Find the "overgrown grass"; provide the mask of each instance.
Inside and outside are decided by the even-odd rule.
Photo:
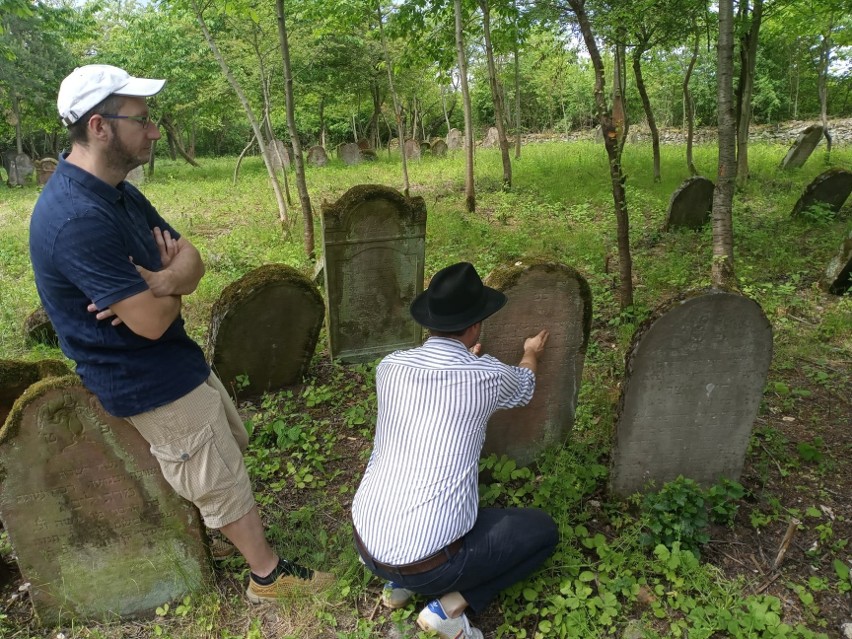
[[[649,145],[627,145],[624,158],[634,264],[636,308],[626,315],[618,309],[615,226],[605,153],[599,143],[531,144],[514,164],[514,189],[501,192],[499,152],[477,152],[477,212],[464,211],[462,155],[410,163],[411,193],[425,197],[428,211],[426,273],[458,260],[472,260],[483,274],[499,264],[539,254],[575,267],[590,281],[593,297],[593,326],[572,442],[546,453],[534,469],[519,469],[506,460],[486,459],[493,480],[481,490],[485,503],[544,507],[556,517],[563,538],[556,554],[541,573],[505,593],[491,612],[493,637],[604,637],[636,632],[644,636],[808,637],[826,631],[813,596],[849,592],[842,568],[831,568],[846,548],[815,519],[827,541],[820,559],[825,583],[792,583],[786,592],[798,606],[757,590],[757,583],[729,577],[679,544],[646,545],[649,521],[638,501],[631,505],[610,503],[605,493],[609,447],[625,352],[635,328],[648,311],[681,290],[709,285],[711,231],[661,233],[670,196],[687,174],[682,146],[663,146],[661,183],[653,183]],[[386,614],[375,607],[377,585],[358,562],[351,541],[348,507],[367,456],[376,413],[372,366],[345,367],[328,362],[323,336],[305,384],[242,407],[249,417],[253,441],[246,459],[272,540],[285,555],[339,574],[338,585],[327,600],[298,600],[279,607],[249,608],[240,596],[248,570],[240,559],[221,568],[216,590],[174,603],[155,620],[134,624],[106,623],[61,628],[67,637],[167,636],[191,637],[375,637],[398,625],[410,634],[416,607]],[[850,204],[834,220],[792,220],[789,213],[806,184],[826,168],[817,152],[801,171],[781,172],[777,167],[787,148],[756,143],[750,148],[751,184],[734,201],[736,268],[742,290],[760,303],[774,327],[775,352],[763,414],[767,420],[777,411],[808,413],[808,395],[783,380],[800,370],[814,389],[848,397],[848,364],[852,356],[852,298],[829,296],[819,286],[821,274],[850,228]],[[185,300],[184,312],[191,335],[203,344],[211,305],[226,284],[261,264],[278,261],[312,273],[301,243],[301,215],[293,186],[292,227],[283,231],[262,164],[256,157],[245,160],[236,186],[231,186],[234,158],[201,159],[202,169],[158,159],[155,178],[141,187],[166,218],[200,248],[208,270],[197,292]],[[58,350],[25,342],[22,323],[38,303],[28,259],[28,218],[38,192],[34,187],[0,192],[0,358],[62,357]],[[830,451],[814,442],[796,452],[775,425],[758,427],[750,454],[758,473],[793,472],[812,462],[826,474],[834,460],[847,464],[850,450]],[[377,162],[347,168],[335,160],[327,168],[309,168],[308,181],[315,210],[356,184],[379,183],[401,188],[398,160],[381,151]],[[779,525],[790,510],[764,486],[745,521],[755,528]],[[0,635],[54,637],[57,630],[25,627],[19,605],[0,615]],[[696,165],[711,179],[715,176],[716,148],[700,144],[695,150]],[[852,149],[842,147],[833,151],[833,165],[852,169]],[[319,214],[315,216],[315,229],[321,254]]]

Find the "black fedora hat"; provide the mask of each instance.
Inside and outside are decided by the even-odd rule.
[[[488,317],[505,305],[507,298],[503,293],[492,288],[485,286],[472,264],[465,262],[460,262],[440,270],[433,276],[427,289],[413,300],[410,306],[410,313],[417,322],[426,328],[446,332],[460,331]]]

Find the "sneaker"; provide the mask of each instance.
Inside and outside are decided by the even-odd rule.
[[[257,604],[267,601],[276,601],[284,597],[307,594],[315,594],[331,586],[335,580],[334,576],[330,573],[314,571],[294,563],[289,563],[293,573],[281,573],[273,583],[266,585],[257,583],[250,574],[246,595],[251,603]]]
[[[232,556],[236,553],[236,548],[223,538],[215,537],[211,540],[210,547],[211,555],[215,561],[220,561],[228,558]]]
[[[417,624],[422,630],[434,632],[442,639],[483,639],[483,632],[471,626],[465,614],[461,614],[458,618],[449,618],[446,614],[438,600],[433,600],[421,611],[417,619]]]
[[[382,604],[386,607],[392,609],[398,609],[406,606],[409,602],[415,593],[412,591],[392,582],[387,582],[384,587],[382,593]]]

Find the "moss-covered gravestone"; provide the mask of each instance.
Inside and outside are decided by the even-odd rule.
[[[714,186],[713,182],[701,176],[695,176],[684,181],[671,197],[665,227],[666,231],[676,228],[687,228],[695,230],[700,229],[710,221],[712,209]]]
[[[852,231],[849,235],[843,242],[836,257],[830,263],[826,271],[823,281],[826,289],[831,293],[837,295],[844,295],[852,286]]]
[[[91,621],[152,614],[156,607],[183,597],[212,579],[210,559],[203,540],[204,533],[196,507],[179,497],[166,483],[147,443],[128,422],[108,415],[75,376],[43,380],[28,388],[16,403],[0,435],[0,515],[14,550],[23,578],[30,583],[34,610],[44,625],[66,625],[72,617]]]
[[[436,157],[445,157],[447,153],[448,149],[448,145],[442,140],[438,139],[432,143],[431,148],[432,155]]]
[[[0,427],[4,423],[15,402],[29,386],[44,378],[70,375],[71,372],[65,364],[58,360],[45,360],[34,362],[29,362],[13,360],[0,360]]]
[[[236,394],[253,395],[299,383],[307,370],[314,352],[324,317],[324,303],[321,295],[311,280],[295,269],[280,263],[262,266],[248,273],[225,288],[212,309],[208,345],[208,351],[212,365],[225,386],[234,390]]]
[[[576,270],[562,264],[543,262],[532,263],[497,268],[485,278],[488,285],[504,292],[508,299],[506,306],[484,322],[481,340],[483,352],[496,357],[507,364],[516,365],[522,357],[524,340],[544,329],[549,330],[549,339],[538,365],[534,397],[528,406],[497,411],[488,423],[484,454],[508,455],[522,465],[528,464],[549,445],[565,442],[573,426],[592,315],[591,291],[586,281]]]
[[[320,167],[326,166],[328,159],[325,149],[321,146],[315,145],[308,150],[307,161],[309,165]]]
[[[810,156],[818,144],[823,135],[825,129],[820,125],[811,125],[801,132],[781,163],[781,169],[787,169],[798,168],[802,166]]]
[[[772,332],[770,324],[757,303],[736,293],[712,290],[685,296],[662,306],[637,330],[626,358],[626,370],[616,421],[615,445],[612,456],[611,491],[618,496],[626,496],[646,488],[649,481],[658,488],[681,475],[707,486],[723,478],[737,480],[741,472],[752,428],[760,403],[772,354]]]
[[[410,302],[422,291],[425,253],[426,207],[422,197],[406,198],[394,189],[379,185],[359,185],[351,189],[335,203],[323,205],[323,245],[328,334],[331,358],[349,362],[369,361],[401,348],[408,348],[421,344],[421,330],[408,313]]]
[[[852,191],[852,172],[841,168],[833,168],[819,175],[807,186],[803,194],[797,202],[792,211],[791,216],[798,216],[814,205],[822,206],[832,213],[838,213]]]

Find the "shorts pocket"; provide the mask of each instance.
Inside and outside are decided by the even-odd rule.
[[[166,462],[187,462],[204,446],[214,437],[214,432],[210,424],[206,424],[201,430],[191,434],[161,445],[152,445],[150,448],[151,454],[159,460]]]

